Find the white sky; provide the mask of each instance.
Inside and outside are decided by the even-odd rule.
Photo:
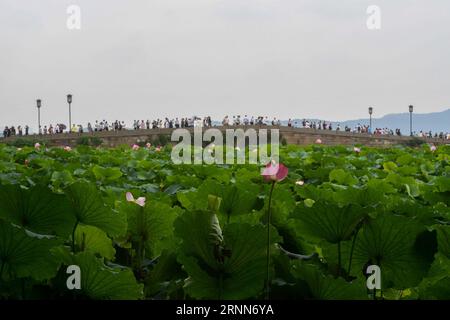
[[[35,99],[43,99],[42,123],[68,122],[67,92],[74,94],[73,117],[75,123],[85,123],[98,119],[125,120],[192,115],[209,115],[217,119],[226,114],[246,114],[275,116],[283,119],[308,117],[338,120],[366,117],[368,105],[374,106],[376,118],[388,113],[405,112],[409,104],[414,104],[418,113],[446,110],[450,105],[450,1],[445,0],[217,0],[52,0],[0,0],[0,125],[29,124],[35,128],[37,120]],[[382,9],[381,30],[371,32],[366,26],[368,5],[377,5]],[[71,3],[81,7],[81,30],[70,30],[66,28],[67,8]]]

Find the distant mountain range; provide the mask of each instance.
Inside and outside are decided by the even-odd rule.
[[[421,130],[427,132],[431,130],[433,133],[438,132],[450,132],[450,108],[445,111],[431,113],[419,114],[413,113],[413,131],[418,132]],[[409,133],[410,127],[410,117],[409,113],[401,113],[397,114],[390,114],[386,115],[381,118],[372,118],[372,128],[384,128],[386,127],[394,130],[398,128],[405,134]],[[364,125],[369,125],[370,118],[360,119],[337,122],[332,121],[334,130],[339,122],[342,129],[346,126],[353,128],[359,124]],[[297,119],[293,120],[301,126],[302,119]],[[308,119],[311,121],[320,121],[317,119]],[[287,124],[287,121],[282,121],[283,125]]]

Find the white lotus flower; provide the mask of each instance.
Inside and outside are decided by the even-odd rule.
[[[145,205],[146,198],[144,197],[139,197],[138,199],[134,199],[134,198],[131,192],[127,192],[126,194],[126,198],[128,202],[133,202],[142,207],[146,206]]]

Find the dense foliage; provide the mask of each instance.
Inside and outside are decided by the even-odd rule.
[[[63,298],[90,299],[254,299],[266,297],[266,227],[270,184],[262,180],[260,167],[253,165],[175,165],[170,161],[170,149],[141,148],[135,151],[128,147],[105,149],[80,146],[75,149],[0,146],[0,298],[15,299]],[[450,147],[442,146],[433,152],[429,147],[380,149],[362,148],[360,153],[349,147],[287,146],[281,148],[281,160],[289,169],[288,178],[276,184],[273,192],[270,246],[270,299],[450,299]],[[366,288],[366,267],[372,263],[381,267],[382,290],[374,294]],[[78,265],[81,269],[81,290],[69,291],[66,286],[68,265]],[[125,198],[128,191],[136,198],[145,196],[145,206]]]

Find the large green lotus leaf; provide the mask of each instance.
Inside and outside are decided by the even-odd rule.
[[[122,203],[118,209],[127,216],[128,225],[127,238],[133,243],[142,243],[147,251],[146,256],[149,257],[153,257],[159,255],[163,249],[167,247],[173,242],[172,238],[173,234],[173,223],[179,214],[181,210],[176,207],[172,208],[169,204],[154,200],[148,200],[144,208],[134,203]]]
[[[386,182],[388,182],[394,186],[400,191],[403,191],[413,198],[419,196],[420,194],[420,190],[421,186],[423,183],[416,179],[412,177],[403,176],[399,174],[390,172],[388,175],[385,179]]]
[[[433,215],[437,220],[439,220],[443,221],[444,224],[450,221],[450,207],[441,202],[429,207],[431,208]]]
[[[122,267],[111,267],[104,264],[101,258],[96,258],[91,252],[81,252],[71,257],[72,259],[71,264],[79,266],[81,273],[81,290],[77,293],[88,297],[92,299],[103,300],[133,300],[143,298],[143,285],[137,283],[133,273],[130,269]]]
[[[298,209],[293,217],[297,220],[296,226],[298,230],[298,233],[308,235],[317,239],[317,240],[324,239],[331,243],[336,243],[347,240],[351,237],[357,226],[365,217],[365,211],[360,205],[349,205],[344,207],[340,207],[334,204],[322,201],[323,202],[317,202],[311,207],[300,205],[299,204]]]
[[[383,179],[370,179],[367,183],[367,185],[368,189],[373,191],[375,190],[379,190],[383,193],[386,194],[390,194],[397,193],[397,189],[393,187],[390,183]]]
[[[399,194],[397,195],[393,195],[386,200],[384,204],[386,210],[392,213],[409,217],[416,219],[421,223],[425,225],[432,225],[436,223],[434,216],[436,211],[430,206],[425,206],[420,203],[409,197],[405,197]]]
[[[62,170],[64,171],[54,171],[51,176],[51,180],[52,184],[55,189],[59,189],[67,186],[74,182],[74,179],[71,173],[67,170]]]
[[[312,169],[305,169],[304,172],[304,177],[309,180],[328,181],[329,177],[330,172],[334,169],[330,168],[327,168],[319,166]]]
[[[59,244],[57,240],[29,232],[8,222],[0,220],[0,280],[9,280],[17,278],[31,277],[37,280],[42,280],[49,279],[55,276],[59,267],[59,263],[55,257],[51,254],[50,250]]]
[[[334,200],[341,205],[357,204],[363,207],[376,207],[383,203],[384,197],[383,189],[378,188],[373,186],[367,186],[365,187],[350,187],[344,190],[338,190],[334,195]]]
[[[100,180],[111,181],[119,179],[122,175],[122,173],[120,169],[116,167],[107,167],[107,168],[96,165],[92,169],[93,172],[96,178],[96,179]]]
[[[217,180],[223,183],[231,180],[231,171],[223,167],[222,167],[207,165],[200,166],[196,165],[198,166],[193,166],[192,168],[197,177],[204,179],[208,178],[213,177]]]
[[[317,186],[310,184],[306,184],[302,186],[296,186],[295,189],[296,192],[301,198],[306,199],[311,199],[317,201],[319,200],[324,201],[333,201],[334,193],[333,191],[326,189],[318,188]]]
[[[390,161],[383,163],[383,167],[385,171],[390,172],[396,171],[396,170],[398,167],[394,162]]]
[[[261,181],[261,177],[260,172],[258,169],[250,169],[245,167],[243,168],[240,166],[236,169],[235,174],[235,178],[236,182],[244,183],[244,184],[249,182],[252,181],[257,182]]]
[[[115,251],[111,239],[107,236],[105,232],[98,228],[93,226],[79,224],[76,229],[75,236],[75,243],[77,247],[80,251],[87,251],[99,254],[104,257],[110,260],[114,260]]]
[[[187,212],[175,221],[176,234],[183,240],[178,259],[190,277],[185,282],[185,290],[191,297],[199,299],[244,299],[257,296],[263,290],[266,271],[266,228],[262,225],[253,226],[243,223],[232,223],[227,225],[222,235],[216,215],[206,212]],[[280,240],[273,229],[271,243]]]
[[[437,231],[437,235],[438,247],[439,252],[445,256],[450,258],[450,226],[446,225],[440,225],[435,227]]]
[[[113,211],[110,207],[106,206],[99,191],[97,189],[95,185],[85,182],[78,182],[65,189],[65,192],[71,203],[73,214],[78,222],[87,225],[95,226],[101,229],[111,236],[118,236],[123,235],[126,231],[127,224],[125,215]]]
[[[242,183],[238,183],[224,184],[212,179],[208,179],[199,186],[197,190],[179,193],[177,195],[178,199],[183,206],[184,207],[190,210],[205,210],[207,207],[208,195],[214,195],[222,198],[220,212],[230,217],[250,212],[256,203],[259,187],[253,183],[247,182],[246,184]]]
[[[177,195],[177,199],[183,207],[189,210],[206,210],[207,208],[207,194],[202,194],[195,189],[190,189],[190,190],[178,192]]]
[[[234,216],[240,214],[244,214],[250,212],[255,205],[257,199],[259,188],[258,186],[249,182],[245,184],[246,185],[239,183],[222,186],[221,192],[216,195],[222,198],[222,201],[220,211],[230,216]]]
[[[435,185],[425,184],[427,185],[421,185],[420,188],[421,193],[425,201],[430,204],[434,204],[443,203],[447,205],[448,206],[450,206],[450,199],[449,192],[438,192],[438,191]]]
[[[325,274],[318,266],[298,261],[294,261],[292,264],[291,272],[297,280],[306,282],[312,299],[325,300],[337,300],[360,299],[367,299],[366,289],[366,285],[365,281],[359,280],[355,280],[352,282],[347,282],[341,278],[335,278],[330,275]]]
[[[383,288],[387,288],[391,287],[399,289],[407,288],[416,285],[421,280],[428,270],[431,264],[434,254],[437,249],[435,235],[429,232],[425,232],[425,228],[411,218],[385,213],[377,215],[376,219],[371,219],[363,225],[362,229],[358,234],[355,245],[352,263],[352,270],[363,270],[368,265],[377,265],[381,268]],[[344,251],[349,252],[348,246]]]
[[[37,186],[27,190],[17,185],[10,185],[6,186],[0,186],[0,218],[21,226],[33,232],[41,234],[55,234],[64,237],[69,235],[74,227],[75,221],[74,217],[70,214],[70,203],[64,196],[55,194],[45,186]]]
[[[450,192],[450,177],[448,177],[440,176],[435,179],[435,184],[436,186],[440,192]]]
[[[396,160],[397,163],[402,166],[407,165],[414,161],[414,157],[411,154],[407,153],[398,157]]]
[[[214,269],[218,267],[218,263],[216,260],[214,253],[214,247],[220,245],[223,240],[222,230],[221,230],[217,216],[209,212],[195,211],[191,212],[186,212],[174,221],[175,235],[183,240],[182,249],[183,254],[188,255],[195,255],[202,261],[207,264],[210,268]]]
[[[170,284],[174,279],[179,279],[184,277],[185,275],[181,268],[181,265],[177,262],[177,258],[176,253],[172,251],[164,250],[158,258],[156,264],[149,274],[145,281],[145,295],[148,297],[152,297],[156,295],[156,294],[163,299],[168,297]]]
[[[342,169],[335,169],[330,172],[329,177],[330,182],[336,181],[338,184],[347,185],[353,185],[357,183],[358,181],[359,180],[352,176],[349,172]]]
[[[284,225],[288,223],[288,219],[294,210],[296,205],[295,199],[292,195],[292,192],[287,184],[280,184],[275,186],[273,193],[271,208],[271,212],[272,224],[278,227]],[[267,213],[269,202],[269,193],[270,185],[266,186],[267,195],[265,198],[265,205],[264,209],[266,213],[263,218],[265,223],[267,219]]]
[[[410,166],[402,166],[404,167],[399,167],[397,170],[398,173],[404,176],[413,176],[418,172],[418,168]]]
[[[438,253],[430,269],[429,273],[427,277],[423,279],[418,288],[419,294],[419,299],[442,300],[448,300],[450,297],[450,259],[439,253]]]

